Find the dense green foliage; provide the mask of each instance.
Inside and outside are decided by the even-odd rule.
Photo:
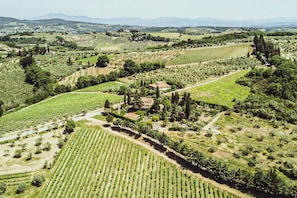
[[[65,133],[72,133],[74,130],[76,125],[74,121],[72,120],[67,120],[65,127]]]
[[[45,176],[41,174],[36,174],[38,175],[34,175],[32,180],[31,185],[38,187],[40,187],[45,181]]]
[[[147,40],[149,41],[166,42],[170,42],[170,39],[165,37],[158,36],[154,36],[150,34],[137,32],[132,32],[132,36],[131,34],[130,39],[132,41],[143,41]]]
[[[97,77],[93,76],[83,76],[79,77],[76,86],[79,90],[80,89],[96,85],[103,83],[117,80],[118,77],[123,77],[132,75],[136,73],[139,73],[154,70],[155,70],[166,67],[164,63],[150,63],[146,62],[139,65],[133,61],[131,60],[126,60],[124,66],[124,68],[121,68],[119,72],[114,71],[106,75],[98,75]]]
[[[62,46],[67,48],[72,49],[74,50],[78,48],[78,46],[75,42],[71,41],[69,41],[65,40],[62,36],[56,36],[56,40],[53,42],[49,44],[52,46]]]
[[[245,77],[238,80],[237,82],[243,85],[251,87],[252,94],[243,102],[239,102],[236,106],[237,111],[241,111],[252,114],[259,117],[266,119],[271,119],[282,120],[288,122],[293,123],[297,121],[296,98],[297,100],[297,80],[296,63],[279,57],[274,57],[272,62],[276,65],[276,69],[270,68],[255,68],[248,73],[247,73]]]
[[[106,67],[109,63],[110,62],[108,57],[105,55],[101,56],[99,56],[97,60],[96,67]]]
[[[26,183],[22,182],[18,185],[16,192],[16,194],[20,194],[25,192],[26,188]]]
[[[133,60],[127,59],[129,60],[126,60],[123,66],[124,67],[120,69],[118,76],[121,77],[129,76],[137,73],[141,73],[155,70],[165,68],[165,64],[161,62],[152,63],[148,62],[142,63],[139,65],[135,62]]]
[[[268,41],[265,41],[263,34],[258,37],[256,34],[253,41],[255,46],[255,50],[254,52],[259,60],[263,60],[263,63],[266,63],[267,59],[269,62],[270,58],[271,58],[276,55],[280,55],[280,48],[275,46],[272,42]],[[266,56],[265,57],[265,59],[262,58],[262,55]]]
[[[7,188],[7,184],[3,182],[0,182],[0,194],[1,196],[4,192],[5,194],[5,192]]]
[[[200,40],[193,40],[189,39],[186,41],[182,41],[178,43],[173,44],[173,47],[199,47],[205,44],[216,44],[232,40],[239,39],[244,39],[249,38],[250,34],[251,35],[253,34],[249,32],[242,32],[240,33],[236,33],[224,34],[217,36],[211,36],[205,37]]]

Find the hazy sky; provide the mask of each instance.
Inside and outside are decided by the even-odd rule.
[[[52,13],[61,13],[69,15],[82,15],[101,18],[124,17],[135,17],[148,18],[165,17],[169,16],[174,17],[196,18],[205,17],[209,17],[221,19],[232,19],[236,20],[247,19],[262,19],[286,17],[297,17],[297,0],[209,0],[116,0],[45,0],[1,0],[0,15],[1,16],[13,17],[23,19],[27,19]]]

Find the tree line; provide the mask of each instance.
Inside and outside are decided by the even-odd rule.
[[[204,44],[217,44],[232,40],[239,39],[244,39],[248,38],[255,33],[249,32],[242,32],[240,33],[233,33],[220,35],[216,36],[210,36],[201,38],[203,39],[197,40],[189,39],[186,41],[182,41],[174,44],[171,46],[177,48],[192,47],[199,47]]]
[[[148,62],[138,64],[132,60],[128,59],[130,60],[126,60],[122,68],[117,72],[113,71],[109,74],[105,75],[98,75],[97,77],[93,76],[83,76],[79,77],[75,87],[79,89],[91,86],[98,85],[98,84],[117,80],[117,78],[125,77],[130,76],[134,74],[144,72],[160,69],[165,67],[165,64],[162,62],[158,62],[154,63]],[[109,62],[108,57],[104,56],[99,56],[97,61],[96,66],[102,67],[106,66]]]

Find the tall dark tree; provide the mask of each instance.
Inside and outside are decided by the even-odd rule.
[[[1,99],[0,102],[0,118],[3,114],[4,110],[3,109],[4,103]]]
[[[156,92],[156,98],[158,99],[160,96],[160,91],[158,86],[157,85]]]
[[[72,65],[72,61],[70,56],[69,58],[68,56],[67,65]]]
[[[30,66],[35,62],[33,57],[31,56],[33,55],[27,55],[29,56],[21,57],[20,61],[20,65],[24,68],[22,69],[26,69],[29,65]]]
[[[160,109],[160,104],[158,99],[156,98],[155,97],[154,102],[151,108],[151,112],[154,113],[158,113],[158,112]]]
[[[187,99],[186,104],[186,113],[185,111],[187,119],[189,119],[191,112],[191,100],[190,95]]]
[[[110,103],[108,99],[105,101],[104,108],[110,108]]]

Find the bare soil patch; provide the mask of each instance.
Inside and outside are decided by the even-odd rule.
[[[60,150],[57,145],[58,141],[58,137],[59,133],[63,138],[62,130],[58,130],[54,131],[41,134],[36,134],[31,136],[27,138],[16,140],[12,148],[11,143],[1,144],[0,147],[0,162],[1,160],[0,169],[0,175],[17,173],[26,172],[36,171],[42,169],[46,160],[48,164],[52,163],[56,155]],[[36,141],[38,138],[42,138],[42,144],[40,145],[41,153],[35,155],[36,149],[37,151],[37,146],[35,146]],[[26,144],[25,149],[22,153],[20,158],[14,158],[15,152],[17,150],[22,150],[21,144]],[[51,149],[49,151],[41,150],[48,141],[51,145]],[[32,153],[32,160],[25,160],[30,152]],[[9,153],[6,157],[5,153]]]

